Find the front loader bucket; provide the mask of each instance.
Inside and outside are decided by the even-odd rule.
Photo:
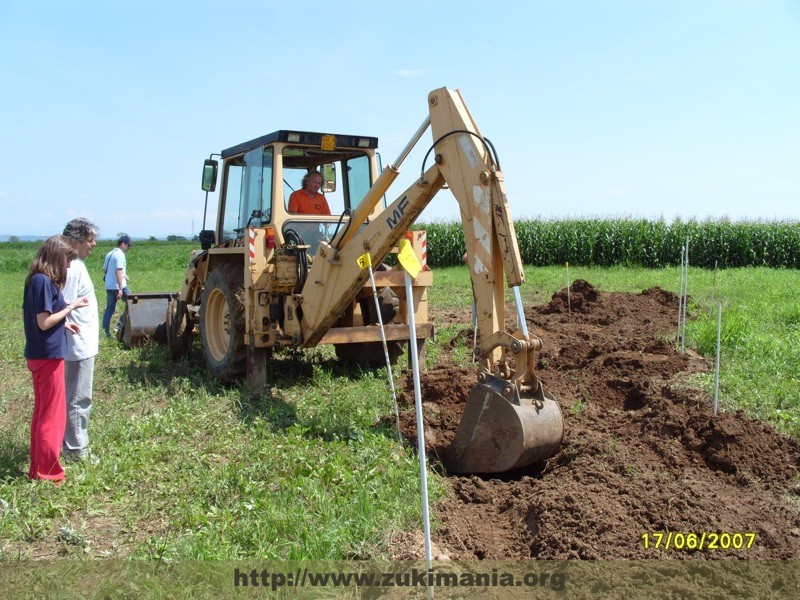
[[[482,382],[473,387],[467,399],[464,411],[452,445],[443,457],[447,470],[453,473],[497,473],[519,468],[544,460],[557,452],[563,437],[563,420],[558,403],[545,393],[540,383],[538,393],[532,396],[518,397],[516,387],[510,382],[491,375],[485,374]]]
[[[129,295],[126,301],[125,311],[122,318],[122,326],[117,333],[117,339],[128,349],[143,342],[147,339],[151,339],[159,343],[167,343],[166,323],[168,303],[177,294],[171,293],[139,293]]]

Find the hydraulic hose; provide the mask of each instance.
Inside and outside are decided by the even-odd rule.
[[[462,129],[449,132],[439,137],[431,146],[427,152],[422,162],[421,175],[420,179],[424,179],[425,165],[430,154],[439,143],[448,137],[460,133],[469,134],[479,139],[483,144],[489,155],[491,164],[499,171],[500,170],[500,166],[496,151],[492,143],[487,138],[483,137],[472,131]]]

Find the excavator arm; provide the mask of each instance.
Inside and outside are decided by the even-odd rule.
[[[302,303],[299,309],[305,346],[314,346],[333,325],[345,306],[353,300],[369,275],[359,267],[356,258],[368,251],[374,263],[382,262],[439,191],[447,185],[459,204],[477,316],[478,343],[474,351],[479,364],[478,382],[465,403],[465,410],[449,456],[444,458],[450,470],[458,472],[499,472],[526,465],[552,455],[559,447],[564,428],[557,402],[546,395],[535,373],[535,355],[542,342],[528,333],[519,288],[524,281],[523,268],[505,191],[503,174],[491,144],[482,137],[459,93],[442,87],[428,94],[429,116],[399,159],[385,169],[350,220],[352,227],[339,233],[330,243],[321,243],[301,293]],[[397,176],[399,165],[430,124],[434,141],[427,156],[433,154],[432,165],[378,217],[359,229],[354,229],[371,211]],[[510,334],[505,331],[505,284],[515,292],[518,330]]]
[[[315,346],[362,287],[368,275],[358,267],[355,258],[368,251],[375,263],[383,261],[437,193],[447,185],[459,203],[471,280],[478,317],[479,346],[477,354],[486,371],[503,358],[501,349],[515,345],[518,354],[525,359],[529,349],[536,350],[539,342],[519,332],[512,338],[504,332],[505,290],[502,273],[509,287],[516,288],[524,281],[523,269],[503,182],[503,175],[488,143],[480,134],[458,92],[442,88],[429,94],[430,115],[425,124],[430,124],[435,142],[432,147],[433,164],[379,216],[359,231],[344,231],[328,244],[321,244],[302,292],[302,323],[305,346]],[[360,212],[366,216],[396,177],[399,168],[390,164],[361,205]],[[516,369],[535,377],[524,360]],[[355,224],[363,221],[357,213],[350,221]]]

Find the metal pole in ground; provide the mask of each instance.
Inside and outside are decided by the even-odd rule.
[[[714,269],[712,282],[711,299],[712,303],[714,302],[715,298],[715,291],[717,274],[718,266],[718,261],[715,260],[715,264]]]
[[[395,415],[398,438],[402,445],[403,439],[400,426],[399,415],[399,410],[396,397],[396,393],[391,366],[391,361],[389,356],[383,321],[379,303],[370,254],[366,253],[357,259],[358,264],[362,269],[366,266],[368,270],[371,284],[376,313],[378,319],[380,332],[384,353],[387,371],[393,402],[393,407]]]
[[[566,270],[566,285],[567,293],[568,315],[571,315],[571,304],[570,289],[569,266],[568,260],[565,264]]]
[[[681,328],[681,319],[683,303],[684,270],[684,257],[685,247],[681,247],[680,275],[679,276],[679,304],[678,308],[677,321],[676,344],[680,344]]]
[[[432,559],[430,536],[430,524],[428,510],[428,494],[424,427],[418,358],[415,329],[415,320],[412,308],[407,311],[408,316],[410,341],[409,342],[409,350],[411,354],[415,401],[416,421],[418,437],[418,452],[420,459],[420,470],[422,493],[423,515],[423,525],[424,529],[426,560],[429,564]],[[412,292],[411,277],[406,270],[405,277],[406,294],[409,299]]]
[[[477,335],[478,331],[477,324],[477,307],[475,302],[473,299],[472,308],[472,315],[471,320],[473,328],[473,344],[472,361],[474,365],[476,361],[474,350],[477,345]]]
[[[686,311],[688,300],[688,278],[689,256],[689,237],[687,236],[686,240],[685,263],[685,276],[684,295],[681,340],[681,352],[684,352],[685,348]]]
[[[715,379],[714,388],[713,409],[713,413],[716,417],[718,411],[719,377],[720,377],[720,361],[721,339],[721,320],[722,308],[721,303],[718,303],[716,348],[715,367]]]
[[[414,389],[416,419],[422,495],[423,527],[425,547],[426,566],[429,571],[432,567],[432,559],[428,492],[424,426],[420,381],[420,373],[413,303],[412,278],[416,278],[421,268],[418,260],[408,240],[402,239],[398,244],[398,260],[403,268],[405,276],[406,311],[409,327],[409,350],[411,359]],[[432,598],[432,587],[428,587],[428,596]]]
[[[477,307],[475,299],[474,289],[472,287],[472,281],[471,284],[471,290],[473,299],[472,304],[471,322],[473,327],[473,351],[471,352],[472,356],[472,363],[475,364],[476,360],[474,349],[477,345]],[[471,277],[471,268],[468,261],[468,253],[465,252],[462,256],[462,261],[468,266],[468,270],[470,270],[470,279]]]

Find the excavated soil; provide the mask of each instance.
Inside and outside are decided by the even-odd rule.
[[[451,493],[434,508],[434,558],[471,559],[753,558],[764,559],[800,558],[800,443],[739,412],[723,412],[713,417],[708,395],[690,384],[690,374],[709,370],[709,362],[692,352],[679,353],[669,339],[674,333],[678,307],[678,296],[655,287],[636,294],[602,292],[580,279],[568,290],[561,290],[547,305],[526,307],[525,314],[530,332],[541,337],[545,346],[538,360],[539,375],[549,393],[557,398],[563,412],[565,432],[560,451],[545,463],[501,475],[446,476]],[[433,469],[446,472],[439,458],[448,450],[469,390],[477,381],[475,371],[454,365],[446,354],[437,367],[421,374],[426,450]],[[696,551],[644,548],[643,533],[670,532],[756,533],[752,548]],[[409,374],[400,397],[402,429],[409,449],[417,446],[412,380]],[[396,559],[417,559],[423,556],[418,533],[394,539]],[[438,323],[469,323],[469,310],[436,315]],[[451,340],[450,347],[472,346],[472,329]]]

